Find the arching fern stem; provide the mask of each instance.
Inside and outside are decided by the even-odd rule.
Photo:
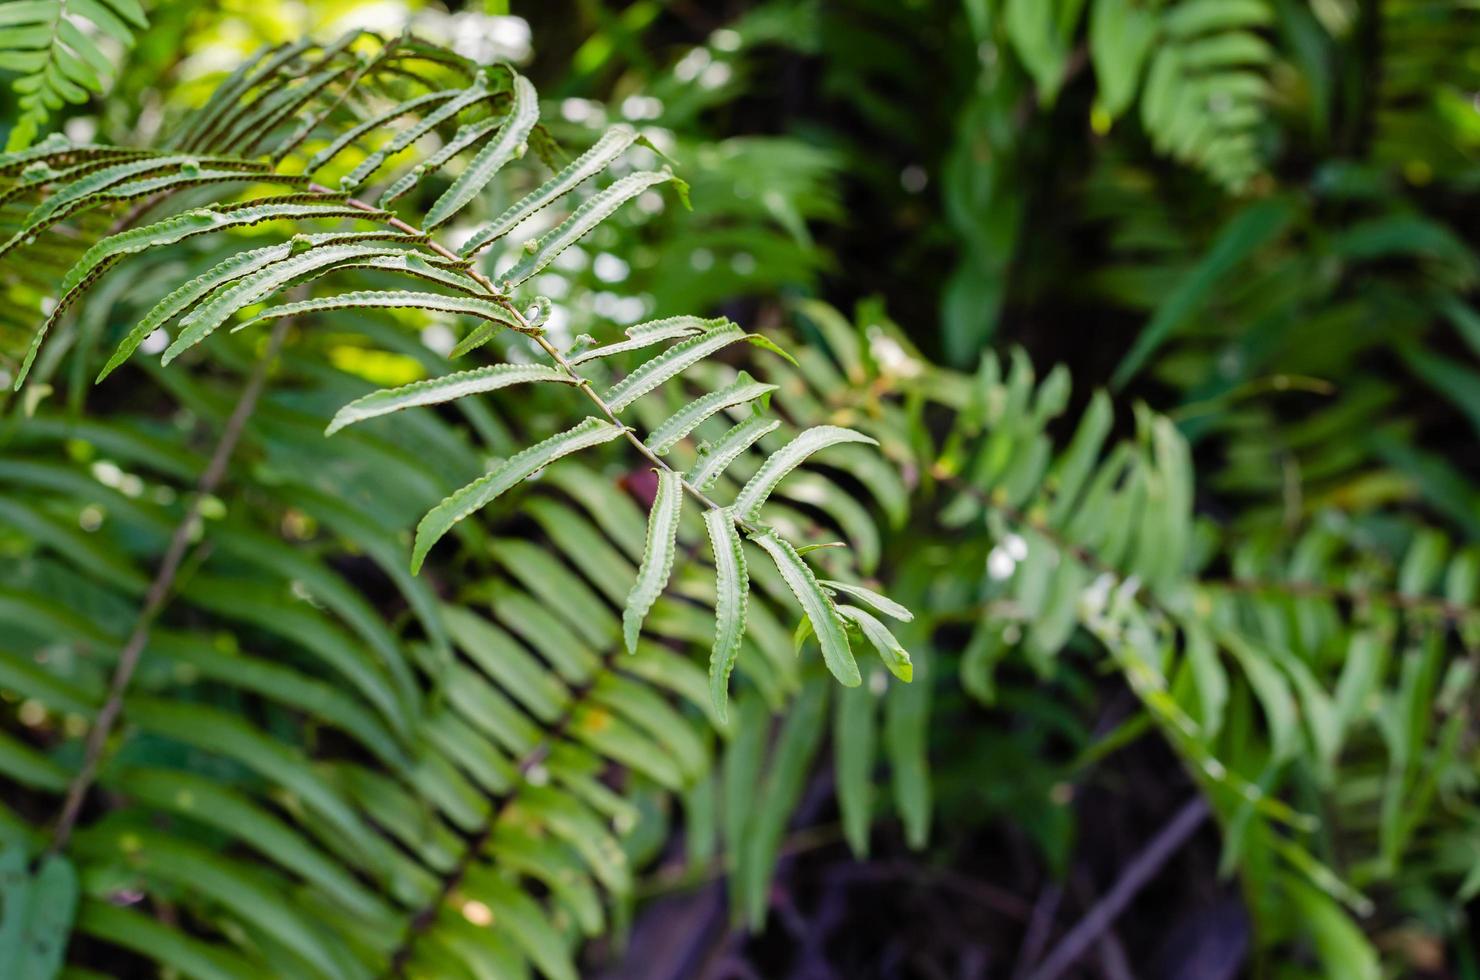
[[[518,326],[519,331],[531,337],[550,357],[563,372],[573,379],[608,420],[619,427],[629,443],[657,469],[675,474],[686,492],[711,510],[728,512],[732,520],[747,533],[758,533],[763,529],[721,505],[685,479],[683,475],[647,446],[596,391],[589,380],[578,373],[565,355],[548,340],[540,329],[530,324],[520,309],[486,276],[471,265],[468,257],[461,256],[432,239],[427,232],[360,199],[351,197],[343,200],[347,206],[366,213],[369,220],[379,221],[401,232],[419,237],[436,254],[458,265],[489,294],[490,298],[505,309]],[[306,188],[312,192],[340,197],[340,193],[322,184],[310,183]]]

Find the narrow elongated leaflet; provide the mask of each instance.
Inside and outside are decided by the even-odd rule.
[[[678,343],[636,368],[607,392],[605,399],[614,411],[621,411],[641,396],[653,390],[709,355],[746,337],[745,331],[737,325],[727,322],[726,324]]]
[[[527,328],[506,311],[499,316],[487,317],[453,347],[447,357],[454,359],[460,357],[488,342],[501,327],[525,333]]]
[[[887,627],[871,614],[859,608],[844,604],[835,607],[840,616],[856,625],[866,640],[875,648],[884,664],[896,677],[905,682],[911,682],[913,668],[909,655]]]
[[[239,253],[224,260],[202,274],[184,283],[163,298],[129,331],[96,379],[101,381],[131,356],[140,343],[156,329],[222,284],[238,279],[271,263],[287,257],[291,250],[291,244],[283,243]]]
[[[438,171],[458,154],[481,141],[487,134],[504,123],[508,117],[500,115],[461,126],[451,139],[433,154],[390,183],[377,201],[378,206],[386,207],[415,188],[425,176]]]
[[[0,175],[7,176],[24,171],[33,164],[42,163],[47,164],[68,160],[107,159],[113,162],[125,159],[135,159],[150,155],[152,151],[120,147],[104,144],[73,144],[62,138],[59,143],[54,143],[49,139],[25,150],[0,155]]]
[[[366,120],[341,134],[309,160],[305,167],[305,173],[314,173],[329,163],[350,145],[368,133],[381,129],[394,120],[426,106],[446,101],[458,95],[457,91],[448,90],[426,93],[404,101],[378,115]]]
[[[325,434],[330,435],[351,424],[413,407],[440,404],[478,393],[483,393],[521,383],[549,382],[575,384],[576,380],[566,373],[550,366],[533,364],[499,364],[377,391],[348,403],[336,413]]]
[[[689,473],[689,483],[702,491],[709,490],[731,463],[756,442],[780,426],[780,421],[755,414],[736,424],[712,444],[707,442],[699,447],[698,456]]]
[[[155,155],[106,167],[71,183],[43,201],[24,218],[19,229],[0,246],[1,256],[81,209],[102,200],[130,196],[139,186],[147,186],[150,194],[158,186],[156,182],[212,175],[228,174],[238,179],[269,180],[294,180],[265,173],[265,167],[254,161],[210,161],[217,164],[216,170],[203,170],[194,158],[175,155]],[[138,180],[162,171],[174,172],[149,180]]]
[[[681,475],[673,470],[659,470],[657,491],[650,515],[644,554],[636,579],[628,596],[623,616],[623,635],[628,653],[635,653],[642,623],[653,604],[665,588],[671,573],[676,545],[676,538],[684,493]]]
[[[503,276],[511,285],[518,285],[541,271],[562,252],[596,227],[624,204],[654,185],[676,180],[670,172],[643,171],[621,178],[581,204],[564,222],[538,240],[533,251],[526,255]]]
[[[881,612],[903,622],[913,621],[913,613],[904,606],[873,590],[862,586],[828,579],[820,581],[823,586],[837,592],[841,592],[865,602]]]
[[[308,313],[347,309],[420,309],[468,315],[502,324],[509,322],[505,309],[492,301],[466,296],[450,296],[434,293],[403,290],[366,290],[349,292],[270,307],[243,323],[242,327],[260,321]]]
[[[456,214],[479,193],[506,163],[522,154],[530,132],[538,120],[539,111],[537,96],[533,87],[523,75],[515,75],[513,83],[513,100],[507,120],[490,141],[484,146],[453,183],[433,205],[426,217],[423,228],[436,228]]]
[[[359,186],[379,169],[387,159],[415,142],[446,120],[453,117],[463,109],[492,97],[485,76],[480,76],[477,82],[394,136],[385,146],[369,155],[340,182],[349,187]]]
[[[397,272],[444,285],[469,295],[486,296],[476,280],[456,266],[420,252],[407,251],[391,255],[374,256],[347,265],[342,268],[370,268]]]
[[[97,378],[100,382],[126,360],[146,337],[220,286],[239,279],[288,257],[294,248],[292,241],[246,251],[231,256],[172,291],[151,308],[122,341]],[[388,255],[374,256],[354,264],[386,268],[421,275],[411,263],[417,258],[416,253],[402,252]],[[299,244],[306,242],[313,248],[344,238],[338,234],[297,236]]]
[[[763,397],[776,389],[776,385],[756,381],[747,373],[741,372],[735,382],[723,388],[712,391],[691,402],[664,421],[651,433],[645,444],[656,453],[664,456],[681,440],[706,420],[719,412]]]
[[[418,524],[411,563],[411,572],[418,572],[430,548],[457,523],[548,464],[571,453],[618,438],[625,429],[604,420],[589,417],[576,426],[516,454],[484,476],[449,496],[430,511]]]
[[[182,320],[180,333],[164,354],[163,363],[167,364],[184,351],[205,339],[238,310],[267,298],[279,289],[301,276],[326,273],[337,265],[374,255],[393,254],[393,250],[369,245],[341,245],[317,249],[311,248],[298,254],[291,254],[246,277],[201,305]],[[288,244],[302,247],[303,241]]]
[[[643,348],[668,340],[686,337],[712,330],[727,323],[725,318],[706,319],[688,315],[682,315],[638,324],[625,330],[627,340],[592,348],[569,357],[570,363],[574,366],[588,361]]]
[[[471,256],[507,233],[527,218],[561,197],[586,180],[600,172],[623,152],[638,138],[636,130],[628,124],[620,124],[609,128],[596,143],[552,178],[509,207],[493,221],[473,235],[459,250],[460,255]]]
[[[716,574],[715,637],[709,665],[710,693],[716,713],[722,723],[727,722],[728,682],[740,650],[745,631],[749,588],[748,572],[742,544],[730,510],[705,509],[704,518],[715,562]]]
[[[779,482],[809,456],[829,446],[847,443],[862,443],[877,445],[876,440],[850,429],[834,426],[817,426],[804,431],[781,449],[769,456],[736,497],[734,505],[737,513],[747,521],[757,517],[761,507]]]
[[[58,975],[61,969],[79,894],[77,874],[69,858],[61,854],[44,856],[35,871],[30,870],[30,859],[24,845],[18,840],[0,851],[0,906],[6,913],[0,923],[0,975],[18,980],[37,980]]]
[[[314,204],[288,203],[261,205],[225,211],[203,208],[183,212],[146,226],[135,228],[103,239],[88,249],[64,277],[61,286],[63,294],[85,281],[93,271],[112,259],[231,227],[241,227],[276,219],[310,220],[361,216],[361,212],[342,204]]]
[[[844,627],[832,603],[805,562],[790,543],[781,538],[772,528],[749,534],[749,538],[769,554],[789,589],[801,605],[821,648],[825,664],[836,679],[845,686],[856,686],[861,683],[861,676],[852,654]]]

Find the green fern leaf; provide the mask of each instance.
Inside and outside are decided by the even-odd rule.
[[[129,358],[146,337],[221,285],[241,278],[288,257],[293,247],[289,242],[238,253],[220,262],[207,271],[176,288],[162,299],[129,331],[96,379],[101,381]]]
[[[243,227],[278,219],[311,220],[364,216],[360,212],[346,205],[332,204],[319,205],[288,203],[284,204],[266,204],[229,210],[195,209],[105,238],[89,248],[63,278],[61,289],[64,294],[82,284],[106,263],[125,255],[140,252],[156,246],[175,243],[196,236],[235,227]]]
[[[837,605],[836,610],[840,616],[856,625],[865,639],[873,646],[888,669],[903,682],[911,682],[913,669],[909,655],[887,627],[871,614],[859,608],[848,605]]]
[[[464,109],[490,99],[494,93],[490,89],[485,78],[481,78],[474,85],[459,93],[432,112],[420,118],[411,126],[400,132],[382,148],[372,153],[341,180],[340,187],[351,189],[360,186],[382,166],[387,159],[405,149],[446,121],[453,118]]]
[[[773,529],[749,533],[749,538],[769,554],[788,588],[800,604],[813,632],[817,636],[826,666],[836,679],[845,686],[853,687],[861,684],[861,676],[850,649],[845,629],[831,600],[816,579],[813,573],[791,544],[784,540]]]
[[[235,313],[245,307],[264,300],[288,284],[303,277],[323,275],[348,262],[380,255],[394,255],[397,250],[369,245],[345,245],[311,248],[294,255],[293,245],[308,246],[308,242],[301,237],[295,242],[290,242],[288,255],[244,277],[197,308],[182,320],[180,333],[165,352],[162,361],[166,365],[181,353],[205,339]]]
[[[728,321],[723,318],[706,319],[685,315],[637,324],[625,330],[627,340],[589,349],[569,356],[569,361],[574,366],[585,362],[651,346],[666,340],[682,338],[709,331],[725,325]]]
[[[527,218],[560,198],[589,178],[599,173],[626,150],[638,137],[636,130],[629,125],[621,124],[609,128],[593,146],[548,181],[513,204],[492,222],[477,232],[458,250],[464,256],[474,255],[484,247],[502,237]]]
[[[904,606],[873,590],[859,585],[832,580],[821,580],[823,586],[836,592],[840,592],[865,602],[884,614],[901,621],[908,622],[913,620],[913,613]]]
[[[399,103],[390,108],[367,119],[342,133],[312,157],[305,166],[305,173],[314,174],[327,165],[352,144],[366,135],[383,129],[398,118],[410,114],[430,105],[434,105],[457,97],[460,93],[454,90],[440,90],[422,94]]]
[[[748,335],[737,325],[727,321],[722,325],[680,342],[636,368],[607,392],[605,399],[614,411],[620,412],[637,399],[652,391],[702,359],[733,343],[745,339]]]
[[[637,577],[628,596],[623,615],[623,635],[628,653],[635,653],[643,620],[667,584],[674,561],[678,528],[684,493],[682,476],[674,470],[658,471],[658,487],[651,511],[644,554]]]
[[[34,872],[30,868],[30,856],[23,844],[16,842],[0,851],[0,907],[6,912],[0,923],[0,975],[26,980],[41,980],[58,975],[66,950],[79,893],[76,869],[64,855],[46,855]]]
[[[877,444],[876,440],[850,429],[834,426],[817,426],[804,431],[779,450],[770,455],[737,495],[734,506],[743,519],[750,520],[758,518],[761,507],[780,481],[811,455],[830,446],[847,443]]]
[[[721,411],[763,398],[777,389],[776,385],[756,381],[748,374],[742,371],[735,382],[723,388],[712,391],[685,406],[654,429],[645,444],[658,455],[665,455],[680,441],[706,420]]]
[[[133,45],[135,31],[148,26],[142,10],[135,0],[20,0],[0,5],[0,65],[20,74],[13,84],[22,111],[10,133],[7,150],[26,148],[51,112],[66,102],[81,104],[93,94],[101,93],[114,69],[93,38],[82,31],[72,18],[85,18],[93,27],[126,49]]]
[[[379,206],[386,207],[418,186],[425,176],[438,171],[463,151],[478,144],[491,132],[504,124],[506,116],[494,116],[460,127],[449,141],[424,161],[414,166],[388,185],[377,201]]]
[[[748,571],[740,537],[731,512],[726,509],[706,509],[704,518],[715,562],[716,576],[715,637],[709,664],[710,694],[715,711],[722,724],[728,721],[728,683],[745,635],[749,587]]]
[[[441,294],[401,290],[367,290],[349,292],[270,307],[242,323],[238,329],[257,322],[302,314],[348,309],[417,309],[473,316],[492,323],[511,327],[515,324],[503,306],[491,301],[464,296],[449,296]]]
[[[712,444],[707,442],[699,447],[698,456],[688,475],[689,482],[702,491],[710,490],[730,464],[755,443],[780,427],[780,421],[757,414],[748,417],[732,427]]]
[[[457,213],[478,194],[506,163],[523,153],[529,135],[538,119],[539,111],[537,95],[532,85],[522,76],[516,75],[513,84],[513,101],[507,120],[488,144],[484,146],[448,189],[433,205],[426,217],[423,227],[430,229],[438,227]]]
[[[461,489],[434,507],[418,524],[411,563],[412,573],[418,572],[430,548],[457,523],[484,506],[501,494],[561,457],[618,438],[625,431],[622,427],[596,418],[589,417],[578,425],[516,454],[486,475]]]
[[[566,373],[549,366],[533,364],[500,364],[417,382],[396,388],[380,390],[349,403],[337,412],[324,434],[331,435],[348,425],[413,407],[439,404],[521,383],[549,382],[575,384],[576,380]]]
[[[562,252],[591,231],[612,214],[623,204],[655,185],[677,180],[670,172],[643,171],[623,177],[584,202],[563,222],[534,243],[533,249],[505,274],[504,279],[511,287],[519,285],[542,270]]]

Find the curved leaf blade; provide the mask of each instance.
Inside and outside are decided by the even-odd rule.
[[[649,524],[644,553],[637,577],[628,596],[623,616],[623,634],[628,654],[635,653],[643,620],[668,583],[674,561],[678,528],[684,493],[682,476],[674,470],[659,470],[656,495],[649,517]]]
[[[417,527],[411,565],[412,573],[419,571],[430,548],[457,523],[550,463],[574,452],[610,441],[622,435],[626,428],[589,416],[575,427],[519,452],[487,474],[443,500],[424,517]]]
[[[750,533],[749,538],[769,554],[789,589],[802,607],[821,648],[825,664],[836,679],[845,686],[853,687],[861,684],[861,676],[851,651],[843,624],[831,600],[823,590],[810,568],[797,553],[794,547],[783,539],[772,529]]]
[[[877,444],[876,440],[850,429],[836,426],[825,425],[806,429],[785,446],[767,458],[760,468],[745,485],[737,496],[734,505],[737,513],[745,520],[755,519],[766,500],[782,479],[810,456],[830,446],[849,443]]]
[[[399,387],[379,390],[348,403],[336,413],[325,433],[329,435],[358,422],[415,407],[442,404],[475,394],[483,393],[522,383],[550,382],[575,384],[576,380],[569,375],[550,366],[533,364],[500,364],[412,383]]]
[[[715,711],[721,723],[727,723],[728,683],[745,634],[749,587],[749,577],[741,540],[731,512],[727,509],[705,509],[704,518],[715,562],[716,576],[715,638],[709,665],[710,692]]]

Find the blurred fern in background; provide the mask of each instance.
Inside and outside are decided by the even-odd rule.
[[[131,5],[0,3],[9,154],[0,159],[0,557],[0,975],[205,977],[859,975],[1174,976],[1479,977],[1471,918],[1480,883],[1475,676],[1480,639],[1480,323],[1472,308],[1480,12],[1416,0],[967,0],[502,5]]]

